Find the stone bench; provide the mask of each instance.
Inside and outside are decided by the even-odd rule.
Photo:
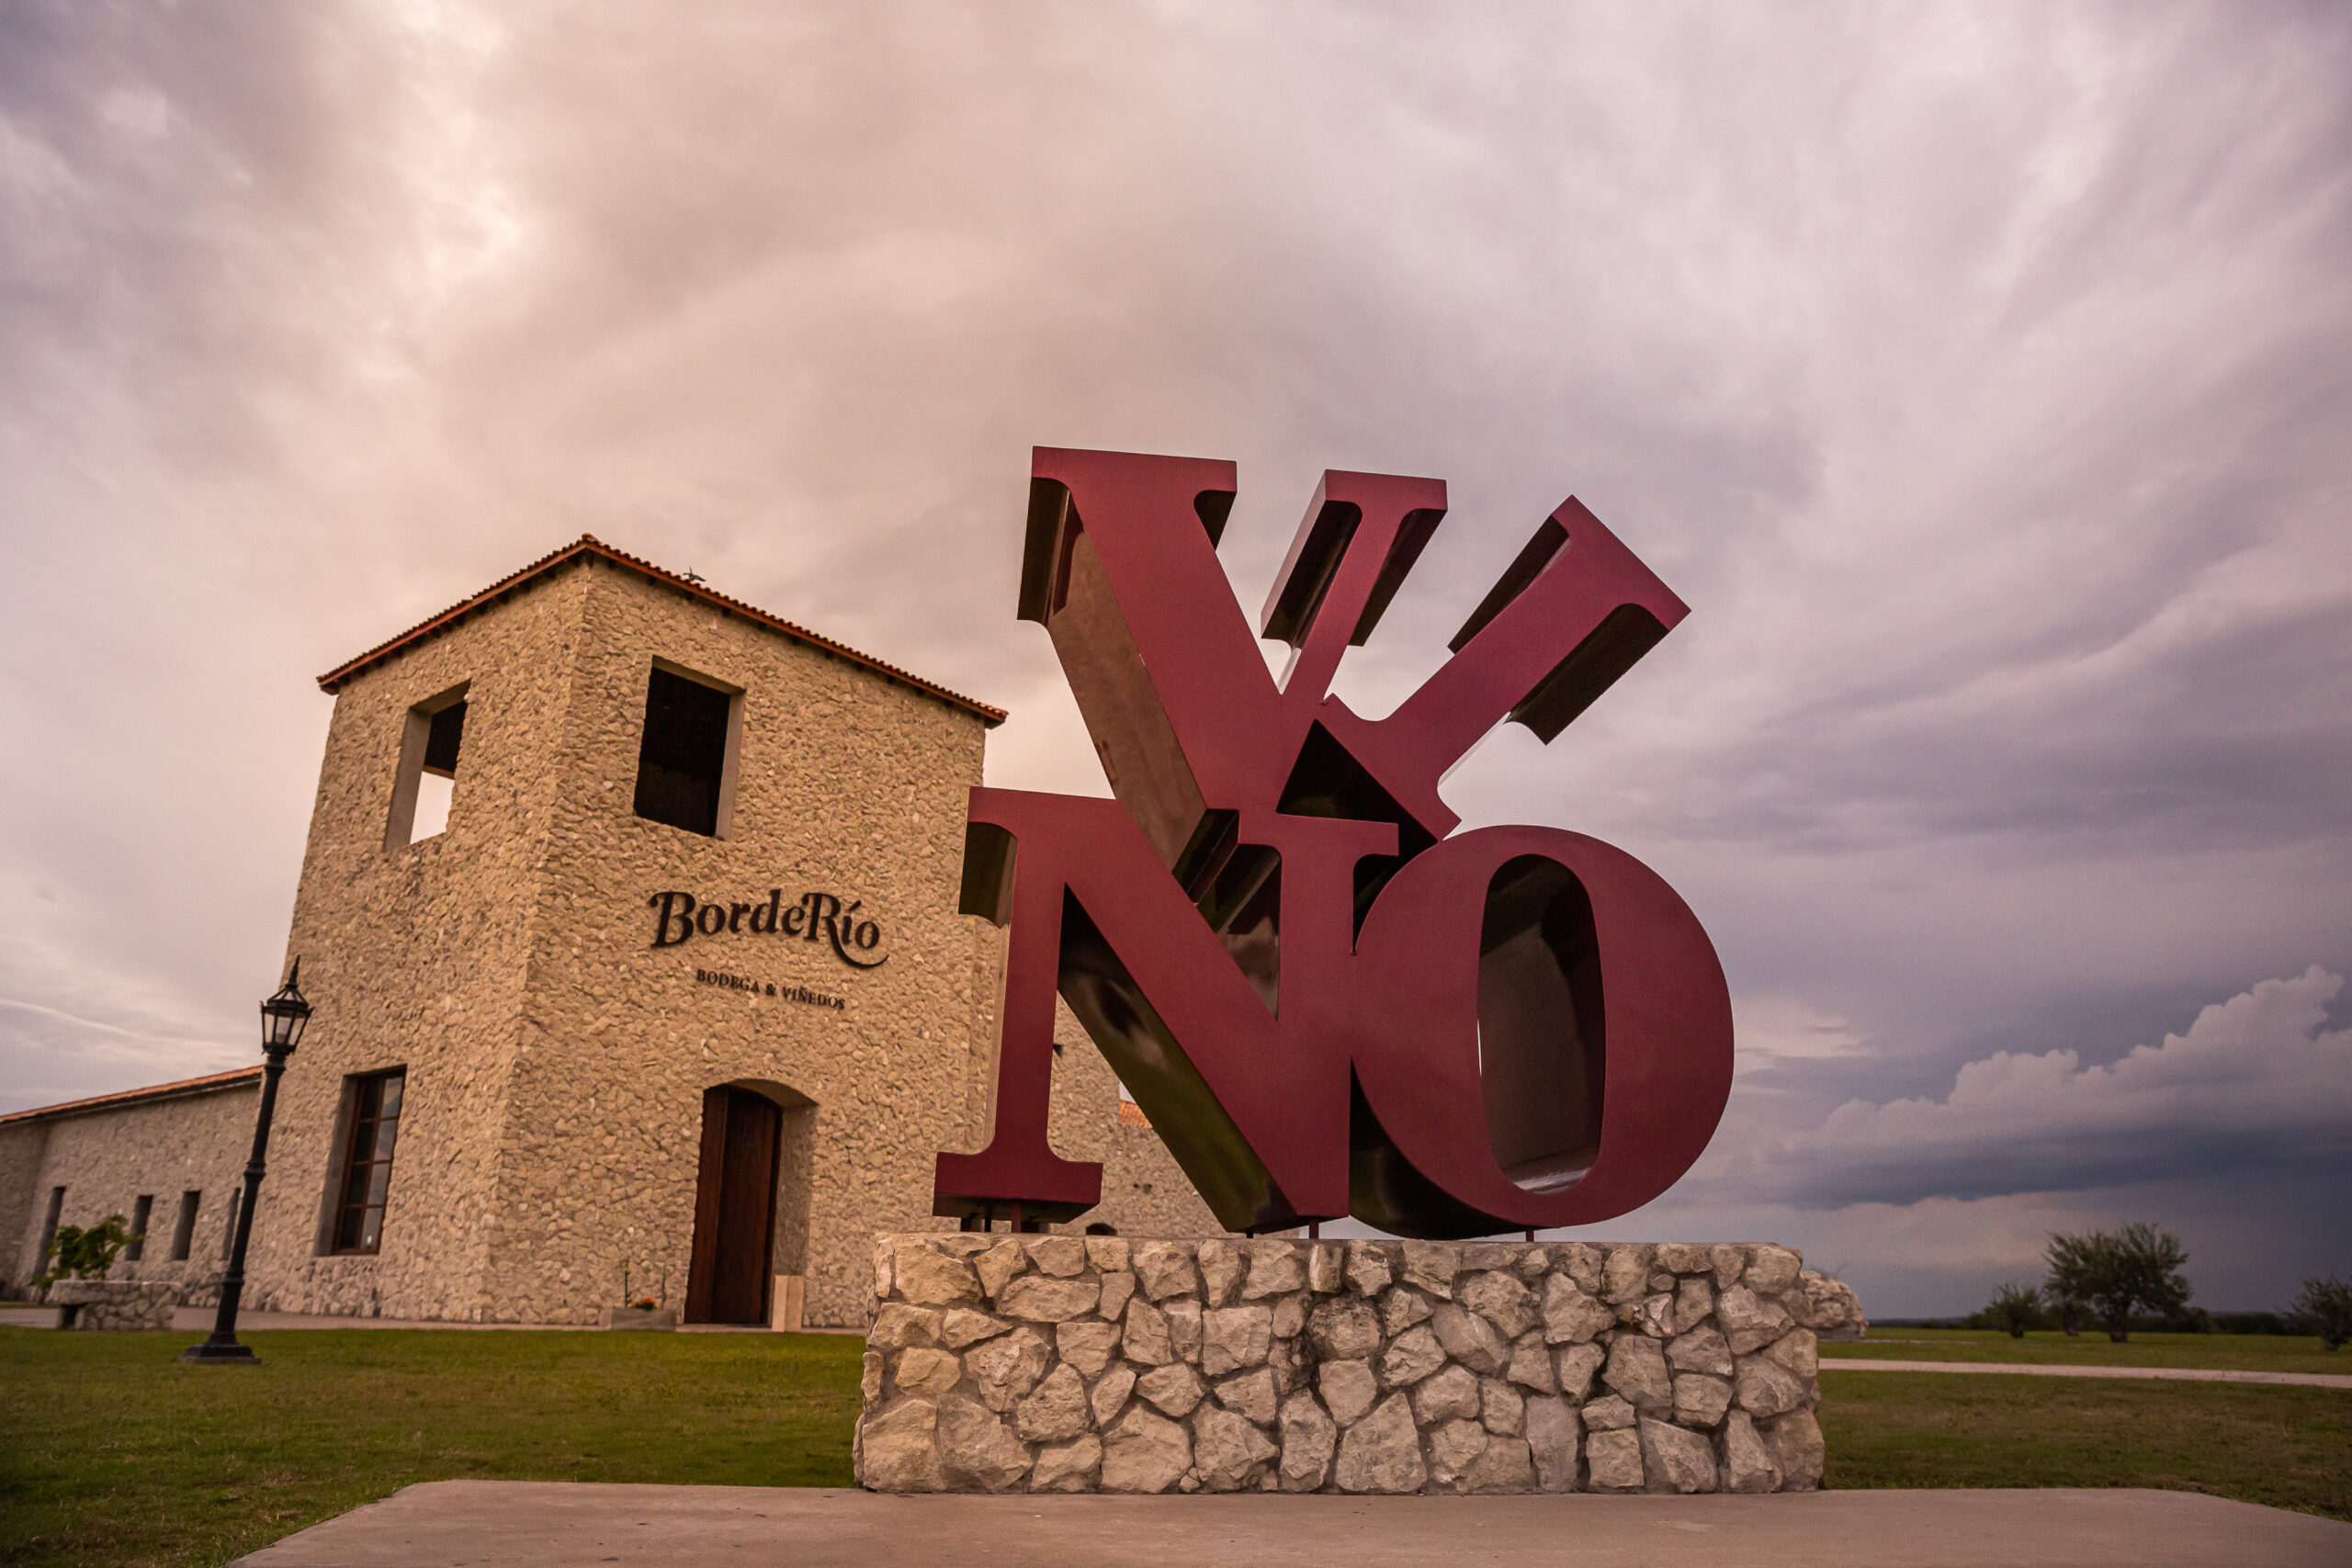
[[[880,1492],[1763,1492],[1813,1490],[1823,1471],[1815,1349],[1817,1337],[1858,1337],[1865,1325],[1853,1293],[1779,1246],[1170,1240],[951,1233],[880,1237],[855,1457],[860,1484]]]
[[[180,1289],[175,1282],[91,1280],[62,1280],[49,1286],[46,1303],[62,1308],[62,1325],[68,1328],[106,1332],[170,1328]]]

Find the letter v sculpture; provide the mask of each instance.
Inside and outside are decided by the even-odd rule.
[[[1715,951],[1690,908],[1648,867],[1601,840],[1550,827],[1500,826],[1464,831],[1437,792],[1442,776],[1497,724],[1510,718],[1548,742],[1684,617],[1684,604],[1574,498],[1548,517],[1451,643],[1453,657],[1385,719],[1363,719],[1328,691],[1345,649],[1368,638],[1446,512],[1445,485],[1434,479],[1336,471],[1324,475],[1261,614],[1259,633],[1295,650],[1284,679],[1273,680],[1215,554],[1238,484],[1231,462],[1040,447],[1035,454],[1018,613],[1048,631],[1103,763],[1115,801],[978,787],[970,795],[961,907],[1010,928],[992,1141],[978,1153],[937,1156],[934,1212],[970,1223],[1069,1220],[1101,1201],[1101,1166],[1057,1156],[1046,1140],[1056,993],[1067,1001],[1223,1225],[1252,1233],[1351,1215],[1397,1235],[1441,1239],[1601,1222],[1655,1199],[1695,1162],[1718,1122],[1732,1080],[1732,1019]]]

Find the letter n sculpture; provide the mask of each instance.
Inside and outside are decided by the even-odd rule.
[[[1645,865],[1600,840],[1549,827],[1501,826],[1464,831],[1437,792],[1442,776],[1498,723],[1514,719],[1548,742],[1681,620],[1687,606],[1573,498],[1547,518],[1452,642],[1453,658],[1385,718],[1365,720],[1328,691],[1345,649],[1369,637],[1447,510],[1444,484],[1426,479],[1333,471],[1324,475],[1261,616],[1259,633],[1295,650],[1286,677],[1273,680],[1215,554],[1238,484],[1229,462],[1041,447],[1035,455],[1018,614],[1047,628],[1117,798],[1114,801],[978,787],[970,793],[962,908],[1010,927],[992,1142],[978,1153],[937,1156],[936,1213],[1066,1221],[1101,1201],[1101,1167],[1057,1157],[1046,1141],[1056,992],[1067,1001],[1223,1225],[1252,1233],[1350,1215],[1407,1237],[1448,1238],[1601,1222],[1655,1199],[1695,1162],[1719,1121],[1733,1075],[1731,1008],[1717,954],[1690,908]]]

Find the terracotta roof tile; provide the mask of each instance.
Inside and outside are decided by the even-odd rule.
[[[265,1069],[259,1064],[226,1072],[58,1104],[0,1114],[0,1124],[128,1106],[144,1102],[236,1089],[258,1082]]]
[[[991,728],[1007,717],[1006,711],[981,703],[931,682],[603,543],[585,533],[578,540],[538,559],[471,597],[318,677],[320,688],[333,694],[361,672],[578,560],[603,559],[690,597],[711,604],[776,633],[869,670],[978,716]]]

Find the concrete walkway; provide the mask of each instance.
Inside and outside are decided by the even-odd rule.
[[[1861,1491],[1774,1496],[1607,1497],[1585,1495],[1481,1497],[1186,1496],[896,1497],[838,1490],[442,1482],[412,1486],[237,1561],[247,1568],[548,1568],[612,1564],[650,1568],[721,1562],[739,1568],[1163,1568],[1170,1564],[1298,1565],[1511,1564],[1511,1568],[2201,1568],[2205,1565],[2336,1568],[2352,1562],[2352,1525],[2192,1494],[2137,1490]]]
[[[2097,1365],[2063,1365],[1824,1357],[1818,1364],[1825,1372],[1860,1370],[2052,1376],[2074,1378],[2141,1379],[2304,1386],[2352,1391],[2352,1375],[2296,1373],[2245,1370],[2162,1368]]]

